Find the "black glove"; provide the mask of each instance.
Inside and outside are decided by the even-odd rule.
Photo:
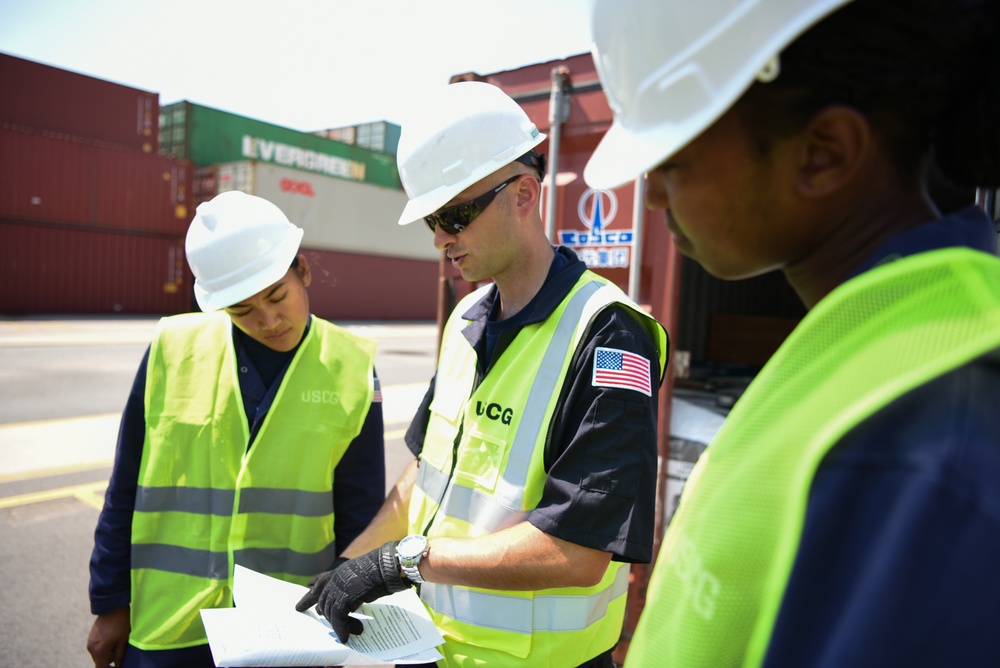
[[[301,612],[315,605],[318,601],[319,593],[323,588],[334,570],[344,563],[351,561],[345,557],[337,557],[331,564],[328,569],[312,577],[307,585],[311,589],[300,600],[296,606],[296,610]]]
[[[310,583],[310,589],[296,605],[296,610],[301,612],[315,604],[318,610],[330,623],[341,642],[346,642],[350,634],[360,634],[364,628],[359,620],[349,617],[349,613],[354,611],[362,604],[404,590],[408,587],[408,581],[401,576],[396,557],[396,546],[398,541],[391,541],[366,554],[343,562],[333,568],[318,575]]]

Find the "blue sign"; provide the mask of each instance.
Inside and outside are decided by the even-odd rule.
[[[588,267],[605,268],[629,268],[630,249],[635,235],[631,229],[616,231],[606,231],[616,216],[618,209],[618,198],[612,191],[588,189],[582,194],[578,203],[578,213],[581,223],[585,226],[586,230],[562,230],[558,231],[559,241],[562,245],[574,248]]]

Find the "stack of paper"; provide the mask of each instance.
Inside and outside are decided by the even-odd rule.
[[[383,662],[402,664],[432,662],[443,658],[435,648],[443,643],[443,639],[433,624],[414,590],[410,589],[362,606],[353,616],[363,621],[364,633],[350,637],[346,645],[341,643],[327,621],[316,613],[314,608],[302,613],[295,611],[295,605],[307,591],[306,587],[282,581],[237,565],[234,574],[233,594],[236,607],[202,610],[201,614],[215,663],[218,667],[368,665],[378,665]]]

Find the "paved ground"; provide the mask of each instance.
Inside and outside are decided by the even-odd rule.
[[[120,411],[56,419],[16,421],[0,424],[0,481],[42,475],[51,475],[108,465],[112,463]],[[378,340],[380,345],[376,365],[383,380],[383,405],[387,442],[400,438],[422,396],[433,369],[432,345],[437,326],[431,323],[340,323],[351,330]],[[0,317],[0,348],[40,348],[60,346],[107,346],[137,344],[145,345],[151,340],[157,318],[105,317],[47,317],[18,318]],[[390,379],[398,364],[394,356],[404,362],[418,362],[422,365],[416,373],[395,381]]]

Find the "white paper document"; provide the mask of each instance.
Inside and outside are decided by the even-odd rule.
[[[431,662],[442,658],[435,648],[444,642],[413,589],[409,589],[361,606],[353,616],[363,621],[364,633],[350,636],[347,645],[341,643],[327,621],[312,608],[302,613],[295,611],[295,605],[307,591],[307,587],[285,582],[237,565],[234,572],[233,594],[236,608],[202,609],[201,614],[216,667],[248,666],[322,666],[359,664],[374,665],[384,662],[400,664]]]

